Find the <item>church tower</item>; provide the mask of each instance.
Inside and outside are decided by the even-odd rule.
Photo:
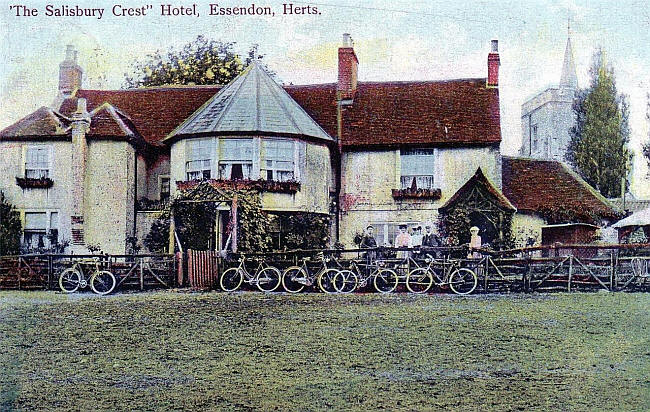
[[[572,107],[573,102],[578,86],[576,70],[571,41],[571,31],[569,26],[559,86],[548,88],[525,102],[522,106],[521,122],[522,126],[522,145],[520,151],[520,156],[538,159],[565,161],[566,152],[570,139],[569,129],[575,124],[575,117]]]

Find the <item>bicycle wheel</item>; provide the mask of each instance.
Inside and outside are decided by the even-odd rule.
[[[430,271],[426,268],[416,268],[408,273],[406,281],[406,285],[408,290],[412,293],[420,294],[425,293],[430,289],[433,283],[433,277]]]
[[[281,282],[281,274],[280,270],[271,266],[269,266],[259,271],[256,277],[256,282],[258,289],[264,292],[271,292],[277,289]]]
[[[374,287],[377,292],[384,293],[391,293],[397,288],[399,280],[398,276],[396,272],[390,269],[378,269],[374,275],[373,282]]]
[[[230,292],[237,290],[240,286],[243,281],[243,277],[241,271],[237,268],[229,268],[223,272],[220,281],[220,285],[223,291]]]
[[[285,270],[282,276],[282,285],[285,290],[290,293],[297,293],[302,291],[305,287],[307,283],[307,275],[301,267],[297,266],[292,266]]]
[[[449,285],[452,291],[457,294],[462,295],[470,294],[474,291],[477,286],[478,282],[478,278],[475,272],[469,269],[465,268],[460,268],[453,272],[450,276],[449,281]]]
[[[336,275],[333,282],[333,285],[336,291],[340,293],[352,293],[356,288],[358,284],[358,277],[353,271],[349,270],[340,270]]]
[[[318,284],[321,291],[328,294],[336,293],[337,291],[335,287],[335,281],[336,277],[339,272],[337,269],[327,269],[319,274],[318,279]]]
[[[109,271],[96,271],[92,276],[90,280],[90,286],[94,293],[101,295],[105,295],[112,292],[116,285],[116,280],[114,275]]]
[[[80,272],[72,268],[68,268],[61,273],[59,277],[59,286],[62,291],[67,293],[71,293],[75,292],[79,288],[81,281],[81,276]]]

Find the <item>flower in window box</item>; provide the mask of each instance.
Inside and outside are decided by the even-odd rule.
[[[24,189],[25,188],[49,188],[53,186],[53,180],[49,178],[45,177],[37,178],[26,178],[16,177],[16,181],[17,185]]]
[[[441,189],[419,189],[407,188],[405,189],[393,189],[392,194],[393,198],[397,199],[412,198],[416,198],[437,200],[441,198]]]

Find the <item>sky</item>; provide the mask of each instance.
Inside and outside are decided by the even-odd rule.
[[[161,4],[192,5],[187,1],[177,3],[126,0],[104,1],[60,1],[0,0],[0,119],[0,129],[41,107],[52,104],[57,90],[58,64],[62,61],[66,44],[74,44],[79,51],[79,61],[84,71],[83,88],[120,88],[134,61],[147,53],[181,46],[200,35],[237,44],[236,48],[244,54],[251,44],[258,44],[265,61],[282,82],[297,84],[335,82],[337,74],[337,52],[343,33],[351,33],[359,61],[359,79],[363,81],[452,79],[487,76],[487,56],[491,39],[498,39],[501,62],[499,91],[501,104],[502,153],[516,155],[521,143],[521,104],[536,93],[559,82],[567,34],[567,20],[571,19],[571,35],[580,87],[588,85],[591,57],[596,47],[602,47],[615,71],[619,91],[629,95],[631,107],[631,146],[635,153],[631,190],[639,197],[650,197],[647,164],[640,154],[641,144],[649,138],[646,117],[646,94],[650,92],[650,10],[645,1],[509,0],[473,1],[391,0],[245,1],[212,0],[221,7],[247,6],[270,6],[276,16],[209,16],[209,1],[196,2],[199,16],[161,16]],[[105,8],[102,18],[45,16],[47,4],[57,7]],[[117,17],[110,11],[115,4],[130,7],[152,5],[146,16]],[[282,15],[284,2],[319,9],[317,15]],[[15,3],[38,9],[39,16],[16,17]]]

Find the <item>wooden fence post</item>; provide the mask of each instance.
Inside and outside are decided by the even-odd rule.
[[[571,290],[572,273],[573,265],[573,256],[571,256],[569,262],[569,267],[568,280],[567,291],[570,292]]]

